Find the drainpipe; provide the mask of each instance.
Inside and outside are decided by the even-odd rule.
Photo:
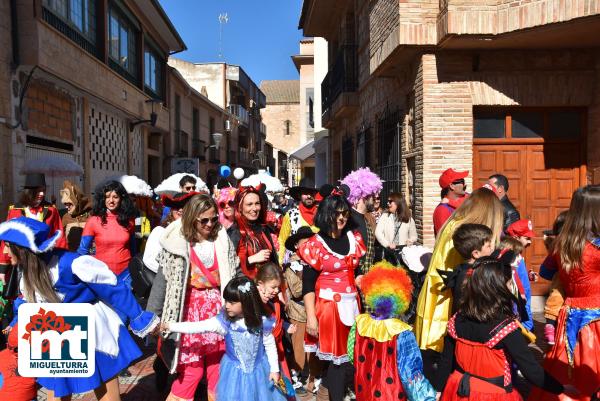
[[[17,0],[10,0],[10,10],[11,26],[12,48],[12,67],[14,71],[20,65],[19,44],[18,30],[17,13]]]

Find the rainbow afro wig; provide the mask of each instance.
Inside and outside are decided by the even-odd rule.
[[[374,312],[375,317],[383,319],[387,319],[397,317],[407,311],[411,301],[411,295],[413,287],[411,280],[408,274],[403,268],[395,266],[384,260],[373,265],[369,272],[362,277],[361,288],[364,296],[365,302]]]

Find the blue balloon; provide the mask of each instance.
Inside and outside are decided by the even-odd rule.
[[[224,178],[227,178],[231,173],[231,169],[230,167],[226,165],[221,165],[219,171],[220,175]]]

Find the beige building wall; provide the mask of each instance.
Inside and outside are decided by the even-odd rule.
[[[263,122],[267,128],[267,141],[273,145],[273,148],[281,150],[289,154],[301,145],[300,112],[300,106],[298,103],[292,104],[269,104],[261,111]],[[286,121],[290,121],[289,135],[286,127]]]
[[[11,73],[10,68],[12,61],[11,26],[9,4],[7,0],[0,2],[0,141],[3,145],[0,148],[0,183],[0,220],[5,218],[8,205],[13,201],[12,196],[14,192],[12,180],[12,165],[9,161],[11,160],[12,144],[12,137],[10,129],[4,124],[8,123],[12,123],[11,116],[11,110],[10,81]]]
[[[224,132],[224,122],[228,116],[224,111],[199,93],[174,71],[171,75],[170,96],[171,101],[170,116],[171,126],[168,144],[168,153],[178,157],[200,158],[200,167],[199,176],[205,180],[209,169],[217,169],[219,165],[227,162],[228,151],[236,149],[237,141],[230,142],[230,149],[227,146],[227,138],[228,134]],[[210,119],[214,119],[214,131],[224,134],[218,151],[207,149],[211,144]],[[180,122],[179,147],[176,146],[176,121],[175,98],[179,96],[180,110]],[[193,119],[194,109],[198,110],[199,134],[198,138],[201,142],[199,144],[194,141],[194,134]],[[221,163],[212,163],[218,159]],[[216,159],[211,157],[216,154]]]
[[[225,69],[227,64],[221,63],[208,63],[196,64],[172,57],[167,60],[170,66],[177,69],[193,89],[201,93],[206,93],[207,97],[214,103],[223,108],[227,107],[227,91],[225,78],[226,74]]]
[[[311,96],[314,102],[315,97],[314,90],[314,63],[311,58],[311,63],[301,64],[299,69],[300,87],[300,117],[299,125],[300,127],[300,146],[313,139],[314,135],[314,127],[309,126],[309,101],[308,96]],[[309,56],[314,59],[314,39],[304,39],[300,41],[300,56]]]

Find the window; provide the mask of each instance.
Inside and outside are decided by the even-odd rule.
[[[576,138],[582,135],[582,113],[579,111],[561,111],[552,113],[549,116],[549,137],[552,139],[563,139]]]
[[[501,111],[476,111],[474,114],[474,138],[505,138],[505,119],[506,113]]]
[[[144,54],[144,83],[145,89],[158,97],[162,97],[163,75],[163,61],[159,54],[147,45]]]
[[[289,136],[291,133],[291,121],[289,120],[285,120],[284,123],[284,134],[285,136]]]
[[[307,116],[307,124],[308,130],[315,127],[314,126],[314,118],[313,107],[314,89],[312,88],[306,88],[306,94]]]
[[[42,15],[44,20],[76,43],[90,53],[95,54],[96,50],[96,28],[97,0],[43,0],[43,10]]]
[[[181,150],[181,140],[180,136],[181,126],[181,99],[179,95],[175,95],[175,111],[174,109],[175,117],[175,142],[174,140],[175,155],[178,155]]]
[[[200,114],[198,108],[193,108],[192,111],[192,156],[200,158],[202,160],[204,160],[204,154],[203,154],[205,150],[203,146],[201,146],[200,135]]]
[[[544,126],[544,115],[540,112],[514,112],[512,115],[512,138],[539,138],[543,136]]]
[[[136,48],[136,31],[130,20],[112,5],[109,9],[108,22],[108,42],[109,56],[112,62],[111,66],[116,67],[117,71],[121,73],[125,72],[125,75],[129,78],[137,79],[136,62],[137,53]]]

